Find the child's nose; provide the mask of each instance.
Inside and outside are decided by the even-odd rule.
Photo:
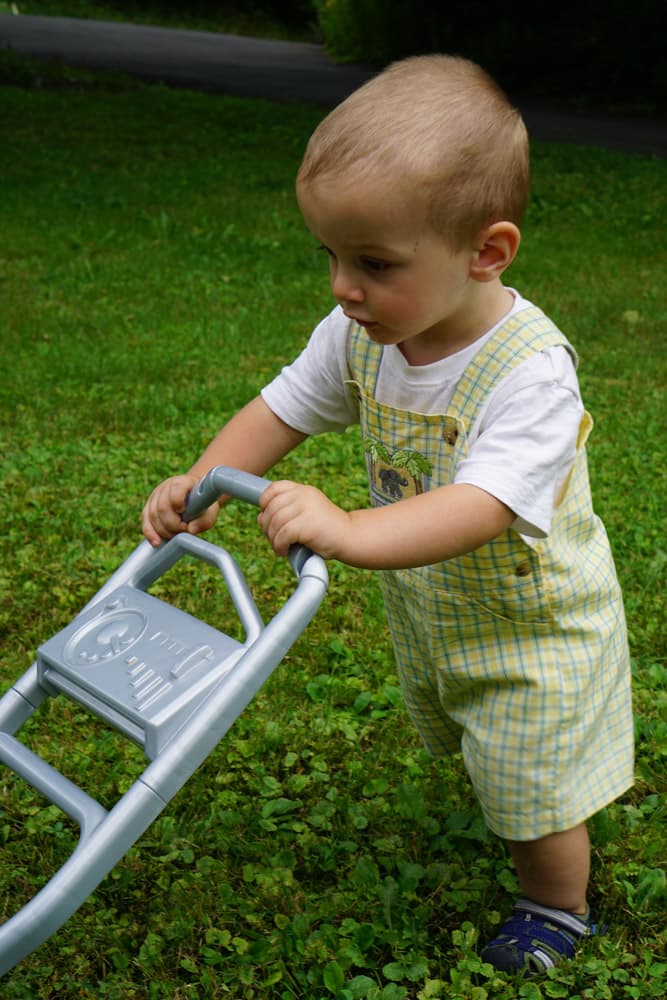
[[[353,274],[345,270],[338,265],[331,273],[331,286],[334,297],[341,304],[349,302],[361,302],[364,298],[363,290]]]

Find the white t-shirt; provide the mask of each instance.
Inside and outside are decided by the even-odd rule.
[[[458,468],[455,482],[476,485],[505,503],[517,516],[512,528],[530,540],[548,535],[555,501],[574,460],[583,407],[572,357],[563,346],[541,351],[519,365],[493,390],[469,434],[467,455]],[[345,346],[351,322],[337,306],[316,328],[302,353],[261,391],[267,406],[288,425],[308,435],[341,430],[359,422],[358,402],[345,383],[349,376]],[[459,352],[429,365],[409,366],[397,345],[384,346],[375,395],[377,401],[388,406],[426,414],[445,414],[457,382],[480,347],[510,315],[532,305],[511,289],[515,300],[509,313],[480,339]]]

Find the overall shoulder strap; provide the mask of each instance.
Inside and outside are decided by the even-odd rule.
[[[564,346],[570,353],[576,367],[577,359],[576,353],[563,334],[538,307],[530,306],[510,316],[489,339],[473,358],[461,376],[454,391],[448,410],[470,428],[474,423],[491,390],[514,368],[535,353],[553,346]]]
[[[374,397],[381,364],[383,349],[382,345],[373,342],[358,324],[353,324],[348,334],[346,348],[348,375],[349,379],[359,384],[366,394]]]

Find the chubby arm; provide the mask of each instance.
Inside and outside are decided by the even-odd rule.
[[[481,488],[466,484],[449,485],[381,507],[347,512],[336,506],[317,489],[281,480],[267,488],[261,496],[259,521],[277,554],[285,555],[290,545],[297,542],[304,544],[326,558],[332,558],[356,567],[371,569],[399,569],[435,563],[472,551],[496,537],[510,527],[516,516],[507,506]]]
[[[142,528],[145,536],[151,544],[155,545],[181,531],[198,533],[211,527],[216,520],[220,505],[217,501],[206,512],[186,526],[181,518],[189,491],[215,465],[228,465],[259,475],[263,474],[308,436],[285,424],[267,405],[260,395],[245,406],[222,428],[187,474],[169,478],[157,486],[147,501],[142,514]]]

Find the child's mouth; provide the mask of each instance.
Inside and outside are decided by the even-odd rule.
[[[344,314],[350,319],[366,330],[370,329],[378,325],[376,322],[368,320],[364,320],[356,317],[347,313]]]

